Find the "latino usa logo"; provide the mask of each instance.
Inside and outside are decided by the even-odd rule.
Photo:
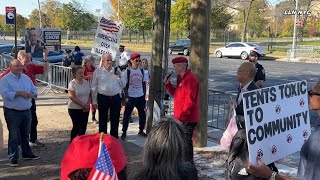
[[[290,143],[291,143],[293,139],[291,135],[289,134],[287,137],[287,142]]]
[[[262,159],[263,155],[263,153],[262,149],[259,149],[257,152],[257,157],[258,159]]]
[[[302,97],[299,102],[300,106],[303,107],[304,107],[305,103],[304,99]]]
[[[281,106],[280,105],[276,105],[275,110],[275,111],[278,115],[281,111]]]
[[[272,147],[272,151],[271,151],[274,156],[277,152],[277,148],[274,144]]]

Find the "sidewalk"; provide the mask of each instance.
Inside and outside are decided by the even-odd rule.
[[[68,148],[70,131],[72,126],[70,118],[67,111],[67,107],[66,103],[68,99],[65,93],[54,94],[50,92],[48,95],[39,95],[37,102],[37,111],[39,123],[38,126],[38,136],[40,140],[46,143],[46,147],[32,148],[34,153],[41,156],[41,160],[31,161],[19,160],[19,167],[13,168],[9,166],[7,156],[7,148],[0,150],[0,179],[26,179],[31,180],[46,179],[50,180],[59,179],[60,171],[60,163],[65,151]],[[212,141],[218,132],[211,129],[209,129],[209,136],[211,137],[208,142],[208,147],[202,148],[195,148],[195,163],[198,170],[200,179],[205,180],[213,179],[218,180],[225,180],[225,161],[228,153],[220,151],[220,146]],[[128,159],[127,165],[128,179],[132,179],[140,168],[142,164],[140,154],[144,144],[145,138],[138,136],[138,118],[134,118],[134,123],[130,123],[127,135],[127,141],[121,141]],[[296,174],[297,169],[288,167],[289,166],[278,165],[280,172],[288,174],[292,176]],[[0,118],[3,125],[4,133],[4,140],[7,144],[8,133],[3,116],[3,111],[1,107],[0,112]],[[87,134],[98,133],[97,125],[93,124],[88,124]],[[119,125],[119,135],[121,135],[122,124]],[[2,99],[0,99],[0,105],[2,108]]]

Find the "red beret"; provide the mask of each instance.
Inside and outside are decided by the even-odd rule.
[[[140,58],[140,54],[136,53],[132,53],[134,54],[131,54],[130,59],[132,60],[133,59]]]
[[[180,57],[174,58],[172,61],[173,64],[180,63],[188,63],[188,61],[185,57],[181,56]]]
[[[67,180],[69,174],[78,169],[85,168],[93,168],[96,161],[98,157],[98,153],[100,141],[100,133],[96,134],[79,136],[73,139],[72,142],[65,153],[61,163],[61,180]],[[107,147],[113,164],[115,169],[116,173],[118,173],[123,170],[126,165],[127,158],[124,153],[124,150],[119,140],[105,133],[103,140]]]

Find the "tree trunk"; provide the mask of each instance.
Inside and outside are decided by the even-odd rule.
[[[210,28],[210,20],[211,4],[211,0],[191,0],[190,38],[191,43],[190,50],[190,63],[192,70],[197,76],[199,81],[200,91],[200,121],[197,126],[194,132],[193,136],[193,140],[194,146],[199,147],[203,147],[207,145],[207,131],[208,109],[208,81],[209,59],[209,50]]]
[[[133,41],[132,40],[131,34],[131,30],[129,30],[129,42]]]
[[[163,53],[164,31],[165,4],[165,0],[158,0],[156,1],[155,2],[155,9],[153,19],[152,50],[151,72],[150,89],[148,106],[148,110],[147,133],[149,133],[151,129],[153,120],[153,111],[154,99],[160,107],[161,109],[161,90],[163,83],[162,84],[163,78],[162,59]]]
[[[145,36],[145,32],[144,28],[142,32],[143,38],[143,42],[145,45],[146,41]]]
[[[250,13],[252,2],[255,0],[250,0],[250,3],[246,14],[244,10],[245,17],[244,26],[241,39],[241,42],[244,42],[246,38],[247,28],[248,20]]]

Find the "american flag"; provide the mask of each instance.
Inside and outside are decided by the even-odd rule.
[[[100,143],[101,148],[98,149],[101,149],[97,160],[92,170],[91,174],[89,178],[91,180],[118,180],[118,178],[115,169],[113,165],[107,148],[105,144],[103,143],[104,142]]]
[[[120,25],[118,25],[111,20],[105,19],[107,18],[102,17],[100,21],[100,27],[104,30],[112,33],[113,32],[119,32],[120,28]]]

